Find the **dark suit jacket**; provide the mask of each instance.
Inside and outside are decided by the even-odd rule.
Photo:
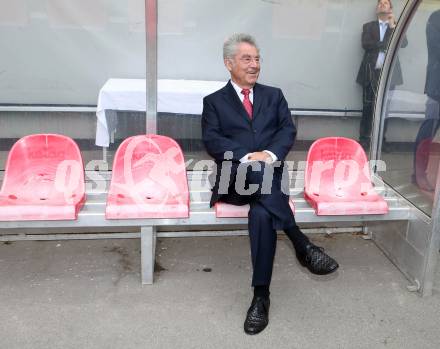
[[[247,154],[253,152],[267,150],[271,151],[277,156],[279,161],[283,161],[293,145],[296,135],[296,130],[286,101],[280,89],[260,84],[254,85],[253,110],[253,117],[250,119],[230,81],[225,87],[204,98],[203,102],[202,125],[202,138],[208,153],[214,158],[217,165],[216,179],[212,191],[211,206],[221,198],[218,192],[220,175],[225,152],[232,152],[230,160],[237,165],[240,159]],[[230,181],[231,185],[235,178],[235,174],[232,170]]]
[[[427,24],[426,28],[426,32],[428,52],[428,59],[426,80],[425,87],[425,93],[432,98],[440,102],[440,10],[439,10],[432,13],[429,18]]]
[[[371,84],[369,83],[377,84],[380,71],[375,69],[377,59],[380,51],[386,51],[392,34],[393,30],[388,27],[386,31],[382,43],[380,40],[379,20],[374,20],[363,25],[362,38],[362,46],[365,51],[358,73],[356,80],[360,85],[365,86]],[[391,84],[393,86],[399,85],[403,83],[401,69],[399,61],[397,57],[396,65],[394,69]],[[408,42],[405,36],[400,47],[406,47]]]

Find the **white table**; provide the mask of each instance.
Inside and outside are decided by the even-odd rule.
[[[109,79],[100,90],[99,94],[96,114],[97,116],[96,145],[104,147],[108,147],[111,139],[111,135],[116,129],[116,123],[108,123],[106,116],[106,110],[142,111],[146,111],[146,79]],[[178,80],[158,79],[158,88],[157,111],[162,112],[184,114],[201,115],[203,107],[203,97],[223,87],[227,82],[215,81],[183,80]]]
[[[387,118],[399,118],[417,121],[426,118],[430,118],[438,116],[438,103],[430,98],[425,94],[423,94],[405,90],[399,90],[397,89],[388,91],[387,103],[389,101],[388,109],[386,115]],[[432,108],[436,109],[437,111],[433,110],[431,111]]]

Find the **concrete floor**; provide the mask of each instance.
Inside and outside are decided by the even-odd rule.
[[[51,348],[307,348],[440,348],[440,293],[436,289],[433,297],[424,299],[406,290],[407,281],[372,242],[350,234],[340,234],[329,237],[315,234],[312,238],[338,260],[341,266],[337,273],[326,277],[316,277],[299,265],[287,240],[279,238],[271,292],[270,324],[264,332],[256,336],[246,336],[242,329],[245,314],[251,298],[249,244],[247,237],[171,238],[159,240],[157,250],[157,271],[154,285],[141,287],[140,279],[139,239],[121,240],[26,242],[0,243],[0,349]]]

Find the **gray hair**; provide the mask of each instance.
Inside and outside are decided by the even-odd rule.
[[[223,58],[226,59],[230,59],[234,57],[236,53],[237,49],[237,46],[241,43],[247,43],[253,46],[259,51],[259,47],[257,46],[256,41],[253,36],[243,33],[237,33],[232,35],[224,42],[223,49]]]

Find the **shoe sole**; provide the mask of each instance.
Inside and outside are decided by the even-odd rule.
[[[322,272],[317,272],[310,269],[305,262],[304,263],[301,259],[297,258],[297,259],[301,265],[309,270],[312,274],[319,275],[326,275],[330,274],[334,272],[339,268],[339,264],[336,264],[336,266],[330,270]]]
[[[258,331],[249,331],[245,329],[244,328],[244,332],[248,335],[255,335],[260,333],[268,326],[266,325],[265,327]]]
[[[336,265],[335,267],[327,271],[321,272],[317,272],[313,271],[308,268],[308,270],[312,273],[316,275],[327,275],[332,273],[336,271],[339,267],[339,265]]]

